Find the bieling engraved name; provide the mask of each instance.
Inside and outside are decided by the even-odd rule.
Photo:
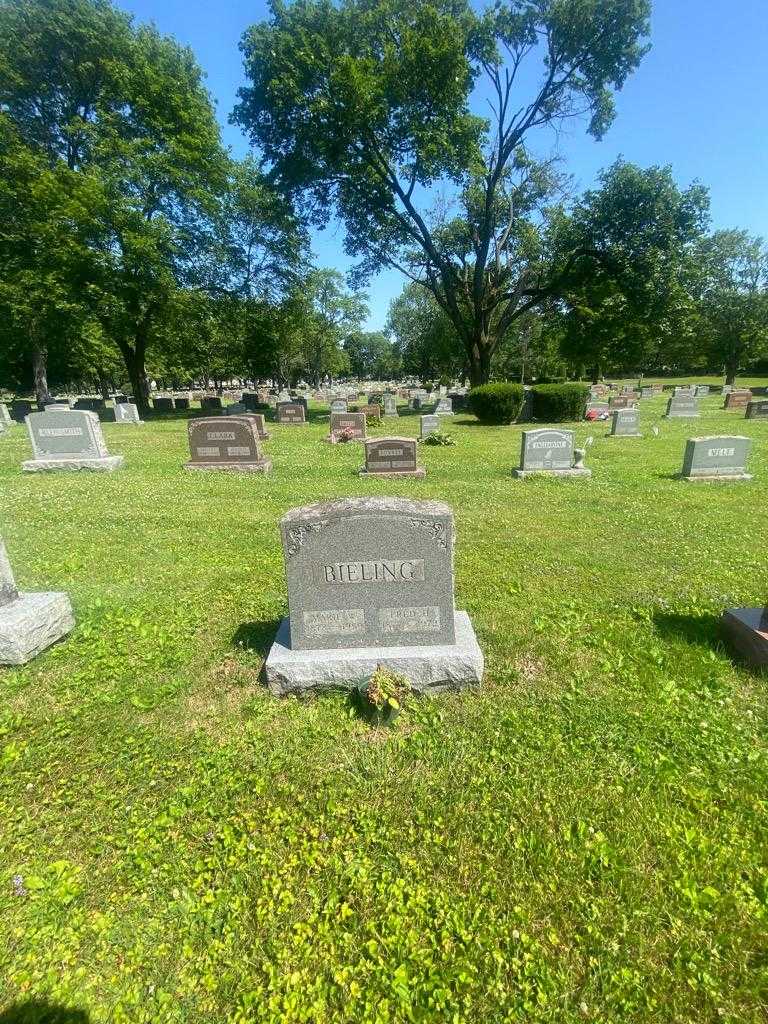
[[[330,584],[365,583],[398,583],[423,582],[425,578],[425,563],[423,559],[395,559],[346,563],[335,563],[322,566],[319,573],[321,581]]]

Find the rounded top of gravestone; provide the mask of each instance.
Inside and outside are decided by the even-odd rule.
[[[365,441],[367,445],[371,445],[383,443],[389,443],[396,442],[400,443],[404,442],[411,443],[415,441],[416,439],[412,437],[406,437],[391,435],[381,437],[369,438]]]
[[[360,515],[383,515],[417,517],[426,515],[431,516],[452,516],[452,508],[443,502],[432,500],[416,500],[392,497],[351,497],[328,502],[322,502],[291,509],[281,518],[281,525],[300,520],[314,519],[321,520]]]

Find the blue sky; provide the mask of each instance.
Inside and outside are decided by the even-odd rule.
[[[617,97],[617,119],[603,140],[597,144],[576,124],[565,134],[540,138],[537,148],[540,152],[558,150],[578,192],[591,186],[598,172],[620,156],[641,165],[671,164],[678,184],[685,185],[697,179],[710,188],[713,225],[717,227],[739,227],[768,238],[768,3],[764,0],[654,0],[651,51]],[[267,16],[263,0],[132,0],[119,5],[191,47],[207,75],[207,85],[215,99],[225,141],[237,156],[248,150],[240,130],[227,124],[243,74],[238,42],[246,26]],[[368,286],[371,313],[368,329],[383,328],[390,299],[400,292],[404,279],[395,271],[382,274]],[[343,227],[313,236],[317,263],[345,271],[351,265],[343,250]]]

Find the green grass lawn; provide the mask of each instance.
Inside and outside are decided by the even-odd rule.
[[[505,1022],[761,1022],[768,1016],[768,679],[736,666],[717,635],[722,608],[768,601],[768,423],[721,410],[721,397],[704,400],[701,420],[662,421],[666,398],[641,403],[643,439],[607,439],[605,424],[577,424],[577,444],[594,435],[587,457],[593,479],[513,481],[521,428],[482,428],[460,413],[451,424],[455,448],[419,448],[427,479],[360,480],[361,447],[324,444],[327,424],[272,428],[270,476],[185,473],[186,427],[179,419],[103,428],[111,453],[126,456],[126,468],[111,475],[22,475],[27,431],[17,426],[0,439],[0,527],[22,588],[68,590],[79,622],[72,636],[22,669],[0,670],[0,1009],[35,1000],[86,1011],[91,1024],[260,1022],[494,1024]],[[456,604],[470,613],[488,663],[481,689],[414,702],[392,731],[372,730],[353,714],[344,695],[277,701],[260,684],[261,664],[287,604],[277,519],[292,506],[351,495],[395,495],[446,500],[457,517]],[[743,433],[753,437],[752,484],[691,485],[675,480],[687,436]],[[418,417],[401,417],[393,433],[416,434]]]

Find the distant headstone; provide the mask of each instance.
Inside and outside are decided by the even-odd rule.
[[[628,396],[624,395],[620,396],[613,396],[609,398],[609,409],[611,410],[623,408],[628,408],[634,406],[634,400]]]
[[[439,398],[435,411],[435,414],[439,416],[451,416],[454,414],[451,399],[446,396]]]
[[[190,410],[191,401],[188,396],[178,396],[174,399],[175,403],[176,410],[185,411]]]
[[[115,422],[122,423],[141,424],[138,408],[135,404],[127,402],[116,403],[114,407],[115,417]]]
[[[670,398],[667,405],[666,418],[698,418],[700,415],[697,399],[686,394],[677,394]]]
[[[204,411],[217,411],[222,409],[222,399],[218,396],[203,396],[201,399],[201,409]]]
[[[513,470],[513,477],[520,478],[539,473],[558,476],[591,476],[591,471],[582,465],[583,451],[574,448],[574,431],[551,428],[522,431],[521,462],[520,468]]]
[[[360,476],[401,476],[424,477],[427,469],[417,465],[417,443],[415,438],[390,437],[365,440],[365,466],[360,472]]]
[[[79,411],[85,411],[100,412],[104,410],[106,406],[106,402],[103,398],[93,397],[79,397],[72,408]]]
[[[754,400],[754,399],[747,404],[745,419],[763,418],[768,417],[768,400]]]
[[[341,687],[350,689],[383,666],[406,676],[415,691],[430,692],[453,689],[481,681],[485,664],[468,616],[454,609],[453,555],[454,529],[452,510],[441,502],[418,502],[395,498],[352,498],[290,510],[280,522],[287,578],[289,617],[283,620],[265,666],[268,687],[275,695]]]
[[[225,415],[241,415],[247,413],[246,405],[241,402],[239,403],[232,403],[224,408]]]
[[[641,437],[639,411],[635,408],[613,410],[610,436],[622,436]]]
[[[378,404],[368,404],[362,406],[360,410],[368,419],[379,420],[382,418],[382,407]]]
[[[18,400],[11,403],[11,411],[10,413],[12,420],[18,423],[24,423],[27,416],[33,412],[33,402]]]
[[[331,413],[330,420],[330,428],[328,440],[332,443],[336,443],[340,440],[364,440],[366,436],[366,416],[363,412],[353,413],[343,412],[345,413]]]
[[[640,398],[645,400],[653,398],[655,393],[653,387],[643,387],[640,391]]]
[[[103,438],[98,415],[94,412],[80,410],[32,412],[26,420],[34,457],[22,464],[22,470],[29,472],[61,470],[72,471],[78,470],[112,471],[123,466],[125,459],[121,456],[110,456]]]
[[[277,407],[277,423],[287,425],[306,425],[305,407],[299,402],[288,402],[278,402]]]
[[[70,600],[65,593],[56,592],[20,593],[17,588],[4,544],[0,538],[0,665],[23,665],[71,631],[75,624]]]
[[[13,421],[10,414],[8,409],[5,403],[0,403],[0,423],[3,423],[6,427],[11,425]]]
[[[587,403],[585,414],[585,416],[593,419],[596,418],[588,415],[591,413],[595,413],[598,418],[607,418],[611,410],[609,403],[592,400]],[[614,411],[622,411],[618,409]]]
[[[695,390],[696,390],[694,386],[674,386],[673,395],[683,398],[692,398],[696,397]]]
[[[747,607],[727,609],[721,619],[724,632],[740,656],[750,667],[763,668],[768,667],[768,606],[762,608],[756,607]]]
[[[686,443],[681,479],[689,481],[726,480],[749,480],[753,478],[746,471],[746,465],[752,443],[749,438],[741,436],[715,436],[689,439]]]
[[[383,400],[384,417],[395,417],[399,416],[396,399],[395,395],[385,394]]]
[[[420,416],[420,435],[422,439],[440,431],[440,426],[439,417],[435,414],[429,414]]]
[[[752,399],[752,392],[748,389],[733,389],[726,397],[724,409],[737,409],[746,408]]]
[[[333,399],[330,404],[330,410],[331,414],[343,414],[348,412],[348,403],[346,399]]]
[[[158,396],[153,399],[153,407],[155,411],[163,413],[170,412],[175,410],[175,399],[169,396]]]
[[[708,397],[710,393],[710,385],[696,385],[694,392],[694,396],[697,398],[701,398]]]
[[[263,455],[256,426],[251,416],[233,417],[215,417],[191,419],[188,423],[188,435],[190,450],[190,459],[184,467],[190,470],[208,470],[267,473],[272,469],[272,462]]]
[[[277,397],[277,401],[278,405],[282,403],[288,403],[292,402],[292,398],[290,394],[291,393],[284,389],[278,393]]]

